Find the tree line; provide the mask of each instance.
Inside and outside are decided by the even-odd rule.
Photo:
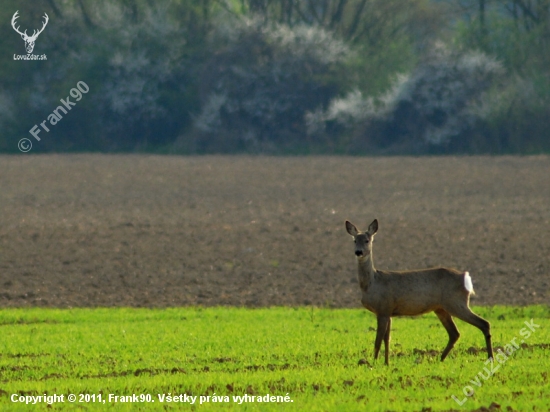
[[[185,153],[354,154],[510,153],[549,152],[550,142],[547,120],[550,116],[550,0],[233,0],[41,0],[24,3],[6,0],[0,14],[3,24],[0,51],[4,60],[0,70],[0,152],[16,152],[19,139],[30,138],[37,152],[68,151]],[[29,131],[54,111],[79,81],[89,86],[89,93],[48,132],[43,131],[38,142]],[[46,60],[22,60],[15,55],[28,55],[20,35],[9,24],[17,10],[19,30],[30,34],[42,26],[45,12],[50,19],[36,41],[33,53],[46,56]]]

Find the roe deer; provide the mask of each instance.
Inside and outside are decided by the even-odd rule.
[[[435,268],[397,272],[378,270],[374,268],[372,253],[373,238],[378,229],[378,222],[376,218],[369,226],[366,232],[359,231],[349,220],[345,222],[347,232],[354,238],[358,267],[359,284],[362,292],[362,305],[377,316],[377,333],[375,341],[374,359],[377,360],[382,340],[385,345],[385,364],[389,366],[389,349],[391,322],[392,316],[415,316],[434,311],[449,335],[449,341],[441,356],[441,362],[445,359],[460,336],[459,332],[451,316],[456,317],[479,328],[484,334],[489,359],[493,358],[493,354],[489,322],[473,313],[469,307],[470,294],[474,293],[472,282],[468,272],[460,272],[454,269],[442,268]]]

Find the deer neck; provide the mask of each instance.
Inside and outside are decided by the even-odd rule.
[[[374,282],[374,277],[376,270],[374,267],[372,255],[372,251],[366,256],[358,257],[358,274],[360,286],[362,290],[368,289],[370,285]]]

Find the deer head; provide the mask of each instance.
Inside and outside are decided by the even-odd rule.
[[[373,238],[378,229],[378,222],[376,218],[369,226],[366,232],[359,231],[351,222],[347,221],[345,223],[347,231],[354,239],[355,245],[355,255],[361,259],[371,255],[372,248],[372,244]]]
[[[16,28],[16,20],[19,16],[18,15],[18,11],[16,11],[13,16],[11,22],[13,28],[16,32],[20,34],[22,38],[25,42],[25,47],[28,54],[32,53],[34,48],[35,42],[40,33],[44,30],[49,20],[48,14],[44,13],[44,18],[45,20],[41,29],[37,31],[35,29],[30,37],[26,33],[26,29],[23,33],[19,30],[19,26]]]

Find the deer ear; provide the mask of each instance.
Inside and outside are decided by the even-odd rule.
[[[369,226],[368,228],[368,232],[371,236],[375,234],[377,232],[378,228],[378,222],[376,218]]]
[[[354,237],[358,235],[358,231],[356,227],[350,222],[346,220],[345,224],[347,232],[352,236]]]

